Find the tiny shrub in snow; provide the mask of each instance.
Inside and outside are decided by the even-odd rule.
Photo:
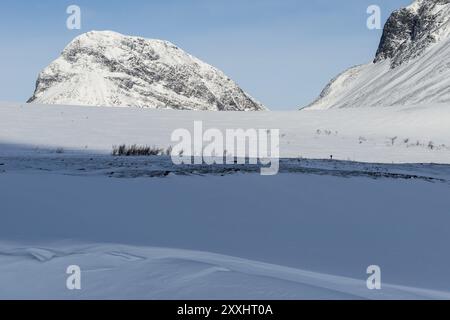
[[[133,145],[128,146],[124,144],[123,145],[117,146],[113,146],[112,156],[155,156],[164,155],[164,149],[155,147],[143,146],[139,146],[135,144]]]

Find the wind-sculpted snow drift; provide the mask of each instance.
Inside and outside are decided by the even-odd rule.
[[[307,107],[311,109],[323,109],[353,107],[366,107],[446,103],[450,102],[450,0],[416,0],[410,6],[395,11],[389,18],[385,26],[376,56],[372,63],[356,66],[344,72],[331,81],[322,92],[318,99]]]
[[[378,290],[373,291],[367,290],[365,281],[351,278],[324,274],[211,253],[184,250],[120,245],[67,245],[62,246],[17,248],[0,246],[0,281],[8,290],[0,291],[0,298],[9,299],[176,299],[228,299],[238,297],[242,299],[412,299],[450,299],[450,293],[404,286],[385,284],[382,292]],[[82,290],[74,291],[66,290],[62,272],[73,262],[83,265]],[[18,284],[10,274],[22,273],[21,280]]]
[[[61,56],[40,73],[34,94],[28,101],[37,103],[97,106],[126,106],[196,110],[233,111],[252,111],[265,110],[264,106],[254,100],[221,71],[188,54],[170,42],[126,36],[110,31],[98,32],[93,31],[82,35],[73,40],[64,50]]]

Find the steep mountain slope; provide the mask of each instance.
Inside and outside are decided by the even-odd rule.
[[[167,41],[155,40],[126,36],[114,32],[106,31],[101,32],[93,31],[82,35],[73,40],[64,50],[59,58],[42,71],[37,81],[35,93],[28,102],[54,104],[102,106],[132,106],[141,107],[204,110],[248,111],[265,110],[264,106],[254,100],[242,90],[230,79],[220,71],[194,57]]]
[[[318,99],[307,107],[311,109],[323,109],[353,107],[363,107],[409,105],[432,103],[443,103],[450,102],[450,0],[416,0],[409,6],[396,11],[392,14],[386,23],[376,56],[372,63],[354,67],[344,72],[331,81],[322,92]]]

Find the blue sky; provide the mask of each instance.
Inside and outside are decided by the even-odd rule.
[[[92,30],[113,30],[121,33],[168,40],[201,59],[219,68],[232,78],[247,92],[273,110],[288,110],[297,108],[308,103],[315,98],[330,79],[350,66],[371,61],[374,56],[382,30],[369,30],[366,26],[366,8],[374,3],[381,7],[383,23],[394,9],[410,4],[412,0],[237,0],[74,0],[43,0],[39,1],[19,0],[2,0],[0,6],[0,101],[26,101],[32,94],[38,73],[60,54],[63,48],[78,34]],[[71,30],[66,29],[66,8],[72,4],[80,5],[82,12],[82,30]]]

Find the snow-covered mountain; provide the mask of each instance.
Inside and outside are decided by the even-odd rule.
[[[188,109],[195,110],[252,111],[265,110],[264,106],[256,101],[241,89],[221,71],[201,61],[167,41],[146,39],[138,37],[125,36],[111,31],[93,31],[78,36],[65,48],[60,57],[39,74],[34,94],[27,102],[53,104],[99,106],[130,106],[154,108]]]
[[[375,59],[372,63],[356,66],[344,72],[331,81],[322,92],[317,100],[307,107],[311,109],[324,109],[337,108],[409,105],[433,103],[450,103],[450,0],[415,0],[410,6],[394,11],[385,25],[384,30]]]

